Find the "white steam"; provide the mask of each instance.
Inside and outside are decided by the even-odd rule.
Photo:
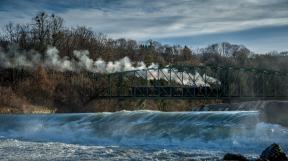
[[[34,68],[40,65],[46,68],[55,70],[60,71],[87,71],[95,73],[110,73],[126,71],[133,70],[138,70],[150,68],[155,68],[159,65],[153,63],[151,66],[147,66],[142,62],[132,63],[128,57],[125,57],[117,61],[112,61],[106,62],[100,58],[95,61],[89,57],[89,51],[85,50],[81,51],[76,51],[78,50],[73,51],[74,58],[60,57],[59,52],[55,47],[51,47],[47,49],[44,57],[40,54],[32,50],[28,52],[26,51],[19,51],[15,48],[10,48],[10,50],[6,52],[0,50],[0,66],[6,68]]]
[[[148,66],[143,62],[132,62],[127,56],[117,61],[110,61],[106,62],[100,58],[95,61],[89,57],[89,51],[85,50],[79,51],[77,50],[73,51],[74,58],[60,57],[59,52],[55,47],[49,47],[46,52],[44,56],[34,51],[19,51],[15,48],[10,48],[10,50],[6,52],[0,50],[0,66],[6,68],[28,68],[32,69],[40,65],[46,68],[51,69],[58,71],[73,71],[77,72],[82,71],[87,71],[95,73],[111,73],[127,71],[149,69],[145,76],[145,71],[140,72],[143,77],[147,77],[149,80],[158,79],[163,79],[169,81],[170,77],[170,72],[168,68],[161,69],[160,71],[154,69],[158,69],[158,64],[153,63]],[[171,80],[180,84],[192,86],[211,86],[208,84],[215,84],[220,82],[216,79],[205,74],[201,76],[198,72],[193,73],[195,74],[184,72],[179,72],[174,68],[172,73],[171,71]]]

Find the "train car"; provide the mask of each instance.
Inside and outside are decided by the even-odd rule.
[[[217,97],[221,94],[221,90],[219,88],[203,87],[187,87],[167,86],[139,86],[135,87],[135,86],[131,88],[130,95],[137,97],[145,96],[150,97],[156,96],[167,97],[171,96],[175,97],[179,96],[180,97]]]

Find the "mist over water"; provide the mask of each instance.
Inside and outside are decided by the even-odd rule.
[[[273,143],[279,143],[286,151],[288,148],[288,129],[276,124],[268,124],[261,121],[258,112],[247,112],[243,111],[233,112],[173,112],[169,113],[146,111],[122,111],[114,113],[78,114],[37,115],[0,115],[0,130],[1,142],[0,146],[13,146],[15,139],[24,146],[31,146],[26,142],[31,142],[43,148],[49,144],[51,149],[68,145],[77,149],[86,148],[92,148],[96,152],[100,145],[103,151],[110,149],[116,152],[123,153],[123,151],[130,151],[135,157],[149,155],[150,153],[159,152],[166,148],[167,154],[184,155],[185,152],[190,157],[196,154],[194,157],[203,155],[212,157],[219,156],[226,152],[234,152],[242,153],[253,156],[260,153],[264,148]],[[109,153],[103,152],[104,158]]]

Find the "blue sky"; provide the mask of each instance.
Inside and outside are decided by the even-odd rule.
[[[0,0],[0,26],[2,27],[9,22],[20,23],[29,23],[34,15],[41,11],[45,11],[49,13],[54,13],[64,18],[66,26],[75,26],[84,25],[89,27],[95,31],[104,33],[113,38],[118,38],[123,37],[143,41],[149,39],[160,41],[162,43],[186,45],[194,48],[203,47],[211,44],[225,41],[244,45],[255,52],[266,52],[274,50],[281,51],[288,50],[288,0],[176,0],[76,0]]]

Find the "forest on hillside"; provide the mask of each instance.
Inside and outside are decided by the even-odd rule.
[[[20,24],[8,23],[2,30],[0,36],[0,73],[1,77],[0,90],[0,112],[30,112],[36,109],[46,109],[59,112],[82,112],[105,111],[114,111],[126,109],[129,105],[133,111],[133,107],[142,106],[143,100],[136,102],[116,100],[107,102],[101,101],[97,102],[92,106],[87,105],[87,100],[89,100],[89,86],[83,86],[83,82],[87,84],[92,83],[87,79],[83,79],[83,76],[76,75],[69,78],[69,81],[58,72],[54,72],[51,78],[51,69],[45,68],[42,64],[48,57],[48,49],[55,48],[60,58],[64,58],[68,60],[76,60],[80,59],[75,53],[75,51],[87,51],[87,55],[90,59],[95,61],[100,58],[104,61],[117,61],[127,56],[132,62],[143,62],[148,66],[152,64],[158,64],[159,66],[176,65],[198,65],[229,66],[266,69],[282,72],[288,72],[288,52],[278,52],[274,51],[266,53],[254,53],[242,45],[231,44],[227,42],[209,45],[205,48],[193,50],[187,46],[175,45],[167,45],[153,40],[139,41],[124,38],[116,39],[110,38],[104,34],[95,32],[90,28],[85,26],[69,27],[65,26],[64,20],[57,15],[41,12],[31,19],[31,21],[24,24]],[[201,102],[181,101],[151,101],[145,104],[155,110],[163,109],[170,110],[188,110],[191,106],[201,104]],[[33,59],[34,55],[39,55],[37,60],[38,64],[33,71],[29,71],[18,68],[13,63],[14,57],[18,57],[17,61],[21,60],[21,54],[25,54],[25,59]],[[78,80],[81,76],[81,84],[74,80]],[[101,86],[101,81],[96,85]],[[17,75],[21,75],[19,80]]]

